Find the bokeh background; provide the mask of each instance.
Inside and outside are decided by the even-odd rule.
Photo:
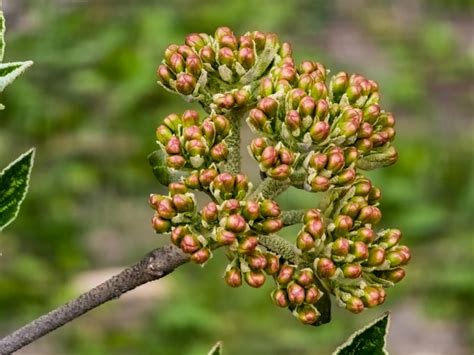
[[[154,130],[166,114],[193,107],[156,85],[155,71],[165,47],[172,42],[181,43],[187,32],[213,32],[218,25],[230,25],[238,34],[254,29],[277,32],[283,40],[292,42],[297,61],[308,58],[322,61],[334,73],[340,70],[359,73],[380,82],[383,108],[392,111],[397,119],[397,147],[401,157],[396,165],[369,174],[383,190],[383,225],[400,227],[414,254],[405,281],[390,291],[386,304],[357,316],[336,308],[331,324],[318,328],[301,326],[289,313],[273,306],[268,296],[272,282],[257,290],[246,287],[231,289],[221,280],[224,264],[220,254],[203,268],[187,264],[166,278],[105,305],[17,353],[25,355],[76,354],[205,354],[217,340],[224,340],[225,354],[328,354],[357,328],[387,310],[394,311],[388,347],[393,354],[472,354],[474,341],[473,217],[474,203],[473,135],[474,89],[473,0],[330,1],[298,0],[287,1],[247,0],[224,2],[201,0],[154,1],[96,0],[3,0],[8,27],[6,61],[33,59],[36,64],[1,95],[6,108],[0,119],[0,165],[4,165],[31,146],[38,147],[30,192],[17,221],[0,234],[0,334],[4,334],[98,283],[166,241],[155,235],[150,226],[151,209],[147,206],[148,193],[163,191],[152,175],[145,156],[155,148]],[[288,208],[314,205],[315,196],[291,189],[279,199]],[[285,235],[294,239],[294,230]],[[255,178],[255,170],[247,170]]]

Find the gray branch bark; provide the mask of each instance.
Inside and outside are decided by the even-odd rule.
[[[104,303],[119,297],[123,294],[139,286],[154,280],[157,280],[165,276],[184,263],[188,262],[189,257],[178,248],[171,245],[154,250],[146,255],[141,261],[127,268],[118,274],[94,288],[84,293],[77,298],[38,318],[0,340],[0,354],[10,354],[18,350],[32,342]]]

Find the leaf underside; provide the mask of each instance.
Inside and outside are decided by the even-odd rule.
[[[387,355],[388,353],[385,348],[386,342],[386,337],[390,320],[390,313],[387,312],[368,325],[352,334],[346,342],[336,349],[333,355]]]
[[[33,147],[14,161],[0,173],[0,231],[14,220],[17,216],[18,212],[28,190],[31,171],[33,164],[35,151]]]

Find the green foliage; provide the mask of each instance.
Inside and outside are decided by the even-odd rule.
[[[19,157],[14,161],[0,173],[0,231],[13,221],[17,216],[20,206],[24,199],[28,190],[31,171],[33,165],[35,149],[31,149]]]
[[[385,350],[386,337],[390,320],[390,315],[388,312],[363,328],[355,332],[346,342],[336,349],[333,355],[385,355],[389,353]]]

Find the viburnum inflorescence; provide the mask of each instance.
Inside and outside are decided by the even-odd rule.
[[[361,171],[392,165],[397,159],[397,153],[392,144],[395,135],[393,115],[379,107],[379,84],[358,74],[338,73],[332,77],[321,63],[310,61],[295,65],[290,44],[281,42],[274,33],[250,32],[238,37],[227,26],[216,29],[214,36],[194,33],[187,36],[184,44],[168,46],[157,72],[160,84],[168,90],[182,95],[186,100],[199,102],[208,115],[203,120],[197,111],[189,110],[180,115],[174,113],[167,116],[155,132],[159,149],[148,157],[159,182],[168,187],[168,195],[150,195],[150,204],[155,211],[152,221],[156,233],[170,234],[172,243],[191,256],[192,261],[203,265],[211,258],[214,250],[224,246],[229,261],[224,274],[225,283],[234,288],[246,283],[252,287],[261,287],[269,276],[274,279],[275,287],[270,296],[277,306],[289,309],[302,323],[317,325],[330,321],[329,294],[334,295],[338,305],[354,313],[382,304],[386,297],[385,288],[392,286],[405,276],[404,266],[410,259],[410,249],[400,244],[401,232],[397,229],[374,229],[383,217],[379,208],[381,192]],[[290,185],[311,192],[325,192],[318,206],[308,210],[282,211],[274,198]],[[240,166],[240,123],[246,121],[256,136],[246,148],[257,163],[263,180],[255,190]],[[285,225],[302,224],[293,244],[276,234]],[[199,208],[195,195],[196,191],[204,192],[211,200]]]

